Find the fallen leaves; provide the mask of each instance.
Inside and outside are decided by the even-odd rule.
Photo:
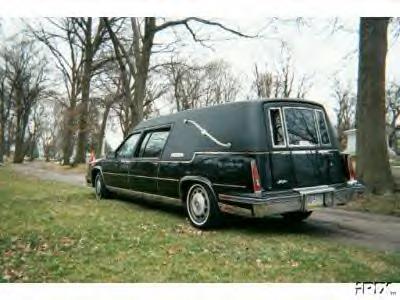
[[[72,238],[65,236],[60,239],[61,246],[62,245],[64,247],[72,247],[70,246],[74,245],[75,241]]]
[[[17,270],[10,268],[6,268],[3,274],[3,279],[9,282],[13,282],[17,280],[22,278],[23,276],[23,275],[22,271]]]
[[[190,235],[201,236],[205,234],[205,232],[197,229],[187,224],[179,224],[175,226],[174,232],[179,234],[186,235]]]

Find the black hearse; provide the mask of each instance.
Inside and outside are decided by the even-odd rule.
[[[280,214],[292,220],[301,220],[307,218],[315,207],[331,206],[349,200],[354,193],[362,190],[362,186],[353,177],[354,173],[346,157],[340,153],[333,129],[321,104],[303,100],[276,99],[264,101],[235,102],[206,108],[189,110],[141,122],[111,155],[92,163],[86,179],[94,187],[97,198],[107,197],[111,193],[125,193],[138,196],[180,201],[185,206],[189,219],[194,226],[202,228],[214,225],[221,219],[221,212],[236,213],[257,217],[275,214]]]

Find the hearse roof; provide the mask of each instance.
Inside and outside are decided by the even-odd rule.
[[[143,121],[136,126],[135,130],[149,128],[163,125],[164,124],[170,124],[183,119],[188,118],[193,115],[202,114],[202,115],[215,110],[222,111],[234,109],[232,110],[237,111],[238,107],[249,109],[257,109],[265,103],[278,103],[283,102],[301,104],[305,104],[314,105],[318,106],[323,107],[321,104],[313,101],[303,99],[291,98],[274,98],[272,99],[267,99],[244,101],[240,101],[224,103],[218,105],[195,109],[191,109],[175,113],[149,119]]]

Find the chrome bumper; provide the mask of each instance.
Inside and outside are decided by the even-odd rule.
[[[250,194],[239,194],[235,195],[219,194],[219,206],[221,211],[234,214],[256,217],[261,217],[269,215],[279,214],[296,211],[306,211],[314,209],[316,206],[309,207],[306,200],[309,195],[323,195],[323,201],[319,207],[329,207],[344,204],[352,199],[354,195],[364,192],[364,186],[356,181],[352,181],[345,184],[328,186],[328,185],[303,188],[294,189],[289,191],[271,192],[267,192],[260,195]]]

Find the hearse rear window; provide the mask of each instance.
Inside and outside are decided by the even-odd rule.
[[[284,112],[289,142],[288,140],[290,146],[312,146],[318,144],[318,136],[316,126],[314,110],[310,109],[298,108],[285,107]]]
[[[316,110],[317,120],[318,122],[321,139],[321,143],[327,145],[331,144],[330,143],[330,140],[327,127],[325,116],[322,110]]]
[[[165,145],[167,138],[169,134],[169,130],[164,130],[160,131],[156,131],[148,132],[144,138],[141,145],[139,152],[139,157],[155,158],[160,157],[163,149]]]
[[[273,144],[276,147],[285,146],[285,142],[282,119],[281,110],[278,108],[271,108],[269,111],[269,116],[272,134],[272,138]]]

